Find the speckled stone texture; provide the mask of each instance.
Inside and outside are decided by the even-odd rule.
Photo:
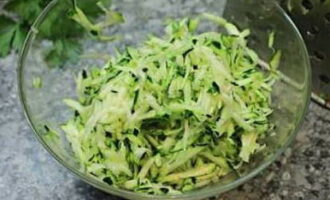
[[[25,119],[18,99],[16,85],[16,64],[17,56],[13,54],[0,60],[0,200],[54,200],[58,199],[65,200],[104,200],[108,199],[119,200],[119,198],[106,194],[86,184],[75,177],[66,169],[55,161],[38,142],[34,136]],[[312,103],[309,112],[298,136],[289,149],[270,167],[257,177],[238,188],[213,199],[218,200],[330,200],[330,112]]]

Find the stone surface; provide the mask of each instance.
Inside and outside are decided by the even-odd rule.
[[[17,96],[15,63],[17,58],[15,54],[0,60],[0,200],[42,200],[47,199],[76,200],[101,200],[110,199],[115,200],[119,198],[106,194],[88,185],[72,175],[69,171],[55,161],[38,142],[34,136],[25,119]],[[313,103],[297,138],[287,151],[270,167],[257,177],[236,189],[226,193],[214,199],[219,200],[311,200],[325,200],[330,199],[330,112]]]

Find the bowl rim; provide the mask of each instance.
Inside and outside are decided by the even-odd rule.
[[[272,163],[285,151],[295,138],[303,123],[305,117],[309,108],[311,96],[311,66],[306,45],[305,44],[303,38],[295,24],[281,6],[274,2],[275,7],[283,16],[298,37],[300,45],[303,49],[307,68],[306,77],[307,82],[306,87],[305,101],[305,106],[298,119],[295,128],[291,130],[291,133],[283,146],[276,151],[277,152],[265,159],[265,161],[246,175],[239,178],[220,187],[214,187],[203,190],[196,190],[199,194],[193,193],[185,193],[178,195],[152,195],[135,192],[117,188],[106,184],[94,179],[70,165],[56,154],[48,144],[43,140],[31,118],[28,107],[26,103],[23,88],[23,72],[24,64],[32,43],[34,40],[37,33],[37,27],[40,26],[47,15],[56,5],[61,0],[52,0],[43,10],[31,27],[26,38],[22,49],[19,54],[17,69],[17,79],[18,93],[21,105],[23,108],[25,117],[35,136],[45,149],[51,154],[54,159],[66,168],[73,174],[81,180],[105,192],[126,198],[133,199],[157,199],[161,200],[172,199],[200,199],[218,195],[219,194],[235,188],[251,179],[265,169]]]

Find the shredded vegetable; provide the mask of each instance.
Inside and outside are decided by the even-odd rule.
[[[42,79],[39,77],[34,77],[32,81],[32,84],[33,88],[38,89],[42,88]]]
[[[266,137],[273,127],[269,120],[271,113],[271,95],[272,87],[278,77],[277,68],[280,63],[281,53],[277,51],[272,62],[261,61],[256,52],[246,45],[250,30],[241,31],[234,25],[222,18],[207,13],[199,19],[186,19],[168,22],[165,36],[161,38],[152,36],[138,48],[127,47],[125,51],[112,58],[102,69],[93,69],[80,73],[76,79],[79,99],[74,100],[68,99],[64,102],[75,111],[75,116],[62,127],[83,170],[98,179],[116,187],[133,191],[151,194],[177,194],[199,188],[215,182],[250,160],[254,154],[264,147],[259,140]],[[200,19],[206,19],[225,28],[228,33],[212,32],[195,33]],[[263,69],[260,63],[266,63],[267,70]]]

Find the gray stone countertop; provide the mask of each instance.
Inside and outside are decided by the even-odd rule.
[[[53,159],[35,138],[25,119],[18,99],[16,85],[16,55],[12,55],[0,60],[0,200],[90,200],[119,200],[120,198],[109,195],[94,188],[81,181]],[[252,180],[238,188],[213,199],[218,200],[330,200],[330,112],[313,103],[297,138],[287,151],[269,168]]]

